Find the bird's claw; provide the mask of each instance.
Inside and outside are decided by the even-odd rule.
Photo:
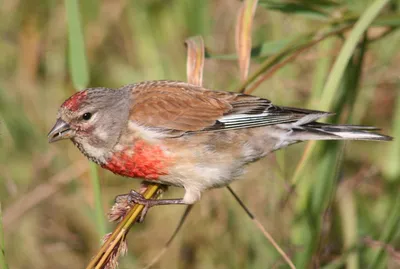
[[[144,205],[144,208],[142,209],[141,214],[138,220],[139,223],[142,223],[144,220],[145,216],[146,216],[149,209],[152,205],[149,200],[144,197],[143,196],[143,195],[138,192],[134,190],[131,190],[128,197],[128,201],[131,203],[140,204],[140,205]]]
[[[139,204],[144,204],[147,199],[146,198],[145,199],[143,195],[136,191],[132,189],[128,194],[128,200],[129,202],[133,202]]]
[[[125,194],[117,195],[114,202],[118,203],[121,201],[126,201],[130,204],[137,204],[144,205],[144,207],[141,212],[140,218],[138,220],[139,223],[142,223],[149,209],[153,204],[141,194],[135,190],[131,190],[129,193]]]

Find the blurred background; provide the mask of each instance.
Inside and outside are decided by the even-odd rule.
[[[99,221],[95,216],[95,200],[89,162],[69,141],[48,145],[46,134],[53,125],[59,105],[77,90],[72,81],[69,66],[71,59],[68,53],[68,25],[64,1],[40,0],[23,1],[3,0],[0,6],[0,194],[6,258],[9,268],[83,268],[98,249],[101,236]],[[232,184],[233,189],[300,268],[400,268],[400,145],[396,140],[392,142],[371,142],[321,143],[317,146],[304,143],[290,147],[252,165],[249,177]],[[79,2],[89,77],[88,86],[118,87],[139,81],[161,79],[186,80],[186,53],[184,42],[190,36],[203,35],[207,52],[204,74],[204,84],[207,88],[237,91],[241,83],[235,50],[235,30],[238,11],[243,2],[231,0],[197,1],[161,0],[136,1],[87,0]],[[318,109],[327,96],[322,90],[349,32],[342,30],[302,51],[302,45],[311,43],[330,31],[352,26],[374,1],[351,0],[273,1],[260,0],[255,14],[252,34],[253,46],[250,76],[267,61],[276,58],[274,63],[280,63],[297,53],[297,57],[279,68],[251,93],[273,100],[275,104]],[[400,23],[400,1],[389,1],[360,40],[346,69],[340,86],[327,109],[339,113],[331,120],[335,122],[379,126],[385,134],[400,137],[400,32],[396,30]],[[226,189],[208,191],[194,208],[170,249],[154,268],[287,268],[285,262],[244,213]],[[133,226],[128,238],[128,255],[120,260],[120,268],[140,268],[159,252],[176,226],[184,208],[177,205],[151,209],[144,223]],[[106,213],[116,195],[138,188],[140,181],[116,176],[107,171],[98,169],[102,193],[101,206]],[[181,197],[183,190],[170,188],[165,197]],[[107,223],[107,232],[116,225]],[[79,72],[80,66],[71,67]]]

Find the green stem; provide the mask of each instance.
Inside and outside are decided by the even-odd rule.
[[[391,214],[386,222],[386,226],[385,226],[381,235],[379,239],[380,242],[388,244],[395,236],[398,230],[400,223],[400,195],[398,193],[396,201],[392,209]],[[370,265],[368,268],[374,269],[379,268],[384,268],[384,250],[381,246],[377,251],[373,250],[369,250],[368,256],[371,255],[372,257]]]
[[[81,19],[77,0],[65,0],[66,11],[68,27],[69,59],[69,70],[73,84],[76,89],[81,89],[87,87],[89,80],[89,75],[87,63],[86,56],[83,33],[81,23]]]
[[[336,96],[336,92],[339,86],[348,62],[350,59],[358,43],[362,36],[369,26],[378,15],[381,10],[390,0],[376,0],[362,15],[355,25],[344,45],[338,57],[337,61],[335,61],[334,65],[323,90],[323,96],[322,96],[319,108],[321,110],[329,110],[333,103]]]
[[[5,245],[4,232],[2,222],[2,214],[1,201],[0,204],[0,265],[1,269],[8,269],[8,267],[5,256]]]
[[[65,0],[66,11],[67,15],[68,27],[69,51],[69,69],[74,87],[77,89],[86,88],[89,81],[89,74],[85,50],[84,38],[82,28],[78,2],[77,0]],[[100,182],[95,164],[90,164],[91,177],[93,192],[94,193],[95,213],[97,229],[100,234],[105,234],[106,230],[106,227],[104,215],[104,211],[102,205]]]
[[[103,235],[106,234],[106,230],[105,217],[104,219],[105,214],[103,209],[101,191],[101,186],[98,174],[97,165],[94,163],[90,163],[90,170],[92,186],[93,193],[94,197],[95,209],[95,216],[98,232]]]

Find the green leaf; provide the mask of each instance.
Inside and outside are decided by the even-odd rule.
[[[382,26],[395,27],[399,27],[400,25],[400,14],[396,13],[396,14],[381,16],[377,18],[374,20],[373,25],[376,26]]]
[[[296,258],[296,262],[299,268],[304,268],[309,265],[319,243],[320,239],[321,216],[332,202],[337,186],[336,187],[341,164],[340,160],[343,150],[339,143],[330,141],[332,142],[319,142],[314,151],[313,168],[315,171],[311,178],[309,174],[303,176],[309,180],[302,180],[298,187],[298,193],[304,197],[299,197],[297,202],[302,221],[296,224],[297,233],[309,234],[307,240],[304,245],[304,250],[297,253]],[[365,53],[366,43],[365,37],[361,45],[354,55],[352,60],[347,64],[344,78],[341,82],[341,86],[336,92],[338,96],[334,104],[334,111],[341,111],[335,117],[331,117],[333,123],[338,123],[340,115],[346,105],[353,107],[357,95],[362,65]],[[349,221],[345,223],[347,229],[343,239],[347,248],[351,248],[355,243],[356,234],[354,224]],[[353,269],[358,259],[358,253],[352,253],[346,261],[348,265],[351,264]],[[299,238],[298,234],[295,238],[295,240]]]
[[[74,88],[79,89],[86,88],[89,81],[89,75],[84,44],[84,40],[81,23],[81,19],[79,13],[79,9],[77,0],[65,0],[68,24],[69,52],[69,66]],[[104,211],[102,205],[100,181],[98,176],[96,164],[92,163],[90,165],[91,176],[93,192],[94,192],[96,223],[99,234],[106,234],[106,227],[104,215]]]
[[[305,2],[283,2],[264,0],[265,1],[260,1],[260,5],[268,9],[273,10],[279,11],[285,13],[290,13],[296,15],[300,15],[316,19],[326,19],[330,17],[331,11],[328,9],[324,9],[324,7],[315,5],[313,3]]]
[[[274,55],[280,52],[281,49],[286,46],[294,40],[295,38],[290,38],[282,39],[278,40],[268,41],[256,46],[252,47],[251,52],[251,58],[254,59],[265,59],[266,57]],[[208,51],[206,51],[206,58],[211,58],[225,60],[237,60],[239,56],[235,53],[236,54],[214,54]]]
[[[81,19],[77,0],[65,0],[66,9],[67,15],[68,31],[69,51],[69,68],[74,87],[77,89],[81,89],[87,87],[89,80],[88,68],[87,64],[86,57],[83,34],[81,24]]]
[[[385,223],[385,226],[381,235],[379,239],[380,242],[388,244],[392,241],[398,231],[398,227],[400,226],[400,195],[397,191],[397,198],[395,203],[392,207],[391,213],[388,219]],[[372,256],[371,262],[368,268],[375,269],[380,268],[384,268],[384,250],[381,246],[377,251],[370,249],[368,255]]]
[[[280,52],[281,49],[285,47],[290,43],[298,37],[291,37],[293,38],[288,38],[284,39],[269,41],[263,43],[257,46],[254,46],[251,50],[251,58],[254,59],[265,59],[266,57],[274,55]],[[206,51],[206,58],[211,58],[225,60],[237,60],[238,58],[237,54],[215,54],[211,53],[208,51]]]
[[[24,151],[26,152],[32,150],[36,146],[43,145],[40,139],[36,139],[38,135],[32,124],[27,116],[23,112],[20,108],[21,104],[8,98],[4,89],[0,87],[0,114],[5,122],[0,122],[0,135],[4,124],[9,131],[14,142],[16,147],[16,151]],[[29,137],[32,139],[25,139]]]
[[[5,253],[5,249],[4,234],[2,222],[2,205],[0,201],[0,267],[3,269],[8,269],[8,266],[6,260]]]
[[[386,176],[390,180],[400,180],[400,143],[400,139],[394,139],[389,146],[389,157],[385,163],[384,171]],[[397,98],[395,110],[394,114],[393,127],[393,136],[396,138],[400,138],[400,95],[398,95]]]
[[[336,92],[339,86],[348,62],[352,55],[358,43],[362,36],[376,17],[382,9],[390,0],[376,0],[363,14],[357,22],[354,27],[346,41],[334,65],[326,83],[324,88],[323,93],[319,107],[320,110],[329,110],[333,103],[336,97]]]

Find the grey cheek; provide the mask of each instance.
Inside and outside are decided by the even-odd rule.
[[[108,132],[106,130],[102,129],[96,129],[94,132],[94,136],[100,140],[104,141],[105,143],[108,140],[109,136]]]

